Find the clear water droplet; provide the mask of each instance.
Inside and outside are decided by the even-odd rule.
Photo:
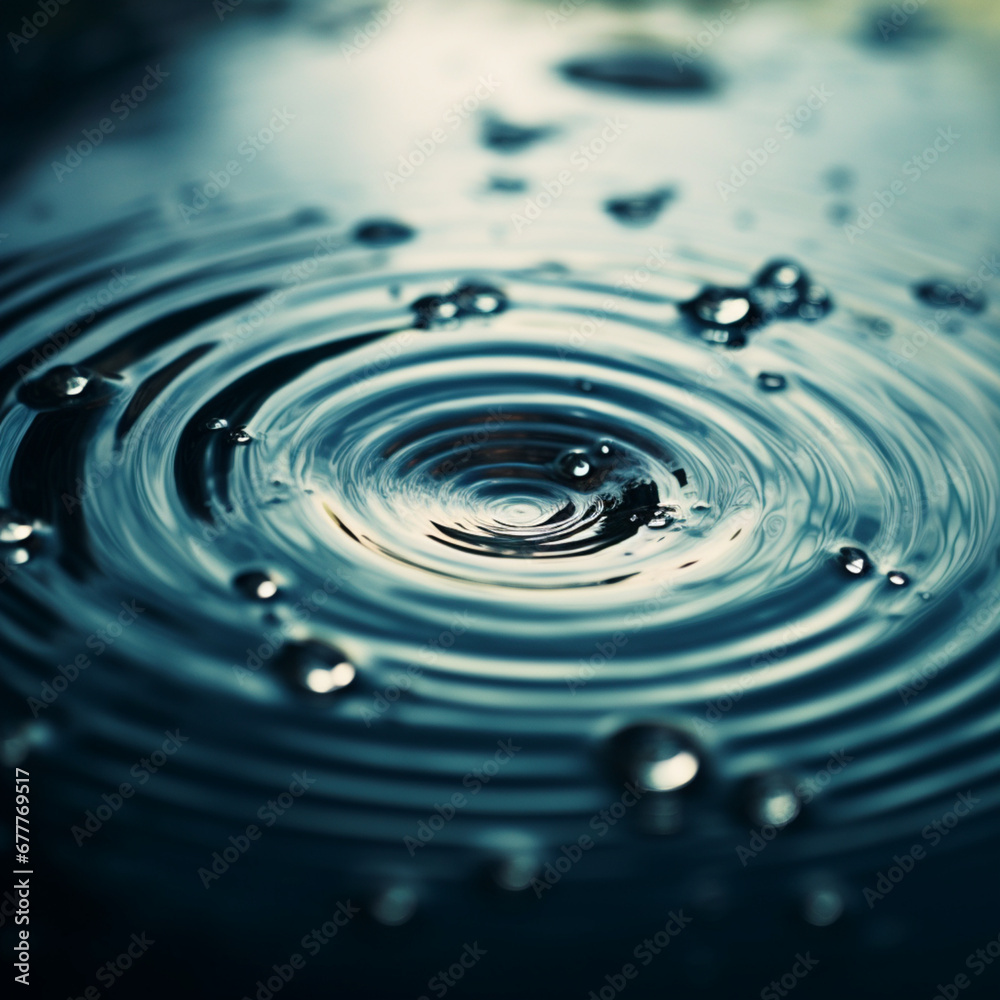
[[[909,585],[910,579],[908,575],[900,571],[894,571],[888,572],[887,577],[888,581],[892,586],[899,587],[905,587]]]
[[[212,431],[222,430],[229,427],[228,421],[224,418],[212,418],[206,421],[205,426],[207,430]]]
[[[494,115],[485,117],[482,128],[482,140],[484,145],[493,151],[507,154],[516,153],[556,132],[554,126],[523,126],[508,122]]]
[[[794,782],[789,778],[782,775],[774,774],[752,779],[747,789],[745,806],[748,817],[758,827],[770,826],[781,829],[797,818],[801,810],[801,801],[796,791]]]
[[[787,387],[787,380],[785,376],[775,373],[761,372],[757,377],[758,386],[765,391],[771,392],[783,390]]]
[[[740,347],[745,341],[745,334],[760,322],[762,316],[745,290],[712,286],[704,289],[692,300],[680,304],[679,309],[697,328],[704,338],[712,342]]]
[[[386,890],[371,900],[370,909],[371,916],[380,923],[386,926],[399,926],[409,921],[416,911],[418,901],[416,893],[412,888],[405,886],[395,886]]]
[[[408,241],[414,237],[415,231],[410,227],[397,221],[389,219],[373,219],[360,223],[354,230],[353,237],[356,242],[373,247],[385,247],[399,244]]]
[[[915,285],[913,289],[915,295],[923,303],[934,309],[953,309],[969,314],[978,314],[987,307],[987,299],[982,292],[972,292],[944,279],[929,279]]]
[[[463,316],[486,315],[493,315],[502,312],[507,308],[508,302],[505,293],[490,285],[470,283],[459,287],[450,298],[458,305],[459,314]]]
[[[646,524],[646,526],[652,529],[662,529],[670,526],[678,520],[678,507],[670,505],[661,505],[656,507]]]
[[[592,468],[592,461],[589,453],[581,449],[572,449],[562,454],[556,459],[555,468],[562,477],[569,480],[581,480],[590,475]]]
[[[630,780],[645,791],[672,792],[685,787],[693,781],[701,769],[701,756],[694,742],[682,731],[670,725],[654,723],[632,725],[615,736],[614,743],[620,765]]]
[[[96,373],[77,366],[63,365],[52,368],[37,378],[24,383],[19,392],[19,399],[27,405],[40,408],[59,407],[66,405],[88,405],[105,400],[108,396],[108,388],[101,376]]]
[[[606,211],[623,224],[635,226],[649,225],[659,216],[667,202],[674,197],[674,192],[666,187],[648,193],[610,199],[605,204]]]
[[[251,571],[236,576],[233,581],[235,588],[248,597],[263,600],[268,600],[276,596],[278,592],[278,586],[268,574],[260,571]]]
[[[426,329],[436,325],[440,325],[456,319],[460,312],[460,307],[452,296],[437,295],[423,296],[412,303],[411,308],[415,315],[414,325],[420,328]]]
[[[242,426],[231,431],[227,438],[232,444],[244,445],[250,443],[253,439],[247,430]]]
[[[873,568],[873,564],[866,553],[861,549],[854,547],[844,547],[839,550],[838,561],[841,568],[849,575],[859,577],[869,574]]]
[[[345,654],[337,648],[315,640],[311,640],[288,646],[283,659],[284,668],[292,683],[301,690],[323,695],[333,694],[347,688],[355,682],[357,675],[356,669]]]
[[[26,518],[9,509],[0,509],[0,543],[13,544],[21,542],[29,538],[34,532],[34,527]]]

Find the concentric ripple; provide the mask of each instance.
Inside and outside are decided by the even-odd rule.
[[[632,253],[561,257],[427,248],[406,223],[383,220],[336,228],[307,212],[230,229],[207,226],[198,243],[176,240],[157,223],[6,262],[7,309],[0,436],[7,585],[1,593],[9,688],[58,731],[103,729],[104,761],[129,760],[178,717],[196,731],[182,776],[151,789],[143,809],[184,811],[162,836],[210,848],[246,818],[289,761],[307,759],[322,783],[282,826],[281,837],[299,837],[308,861],[374,885],[387,872],[470,872],[500,852],[507,886],[528,855],[540,864],[630,777],[652,796],[619,836],[639,837],[616,871],[637,873],[669,835],[675,869],[729,859],[748,818],[788,829],[797,856],[830,863],[846,849],[875,852],[963,784],[974,784],[990,817],[999,793],[988,747],[998,720],[994,637],[997,613],[997,351],[989,311],[966,318],[962,329],[906,350],[924,306],[914,299],[893,338],[868,335],[855,316],[885,310],[881,288],[809,266],[832,298],[804,291],[807,313],[756,300],[761,319],[744,340],[704,338],[687,305],[764,275],[791,289],[806,272],[791,261],[687,259],[682,247],[635,292],[616,280],[643,265]],[[420,855],[406,860],[400,842],[504,738],[531,745]],[[124,258],[139,276],[79,331],[58,341],[82,289],[98,288]],[[829,794],[804,807],[794,786],[845,744],[855,760]],[[50,699],[53,662],[68,663],[103,630],[102,649],[70,693]],[[61,793],[82,811],[94,797],[94,773],[67,763]],[[108,642],[107,622],[131,601],[142,610]],[[121,816],[120,834],[145,821],[139,807]],[[912,706],[899,693],[918,678],[922,694]],[[767,866],[790,858],[776,847]]]

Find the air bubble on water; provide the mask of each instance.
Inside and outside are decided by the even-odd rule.
[[[587,451],[580,449],[572,449],[561,454],[555,461],[555,468],[562,477],[572,481],[585,479],[592,472],[592,460]]]
[[[493,315],[504,311],[507,307],[507,298],[504,292],[490,285],[470,283],[459,287],[449,298],[457,304],[459,314],[463,316],[484,315]]]
[[[253,439],[245,427],[240,427],[231,431],[227,438],[232,444],[244,445],[250,443]]]
[[[757,375],[758,386],[763,390],[768,392],[779,391],[785,389],[787,385],[787,379],[783,375],[774,373],[762,372]]]
[[[822,318],[832,309],[832,301],[828,292],[823,286],[813,283],[802,266],[785,258],[767,263],[755,277],[749,292],[751,298],[765,318],[789,318],[812,322]]]
[[[577,58],[564,63],[560,68],[564,77],[575,83],[609,90],[663,95],[707,92],[713,88],[712,78],[704,67],[704,60],[688,61],[686,65],[676,60],[674,52],[645,49],[623,50]]]
[[[494,151],[508,154],[518,152],[539,141],[548,137],[556,131],[554,127],[549,125],[533,126],[523,126],[508,122],[494,115],[484,118],[482,130],[482,140],[484,145]]]
[[[843,913],[845,904],[843,896],[837,889],[830,887],[811,889],[805,896],[802,903],[802,911],[804,919],[813,926],[822,927],[829,926],[836,922]]]
[[[759,827],[770,826],[781,829],[796,819],[801,810],[801,801],[790,778],[777,774],[772,774],[759,777],[751,780],[745,794],[745,808],[750,821]]]
[[[917,298],[926,305],[936,309],[953,309],[969,314],[977,314],[983,311],[987,305],[986,297],[981,292],[975,293],[963,289],[950,282],[940,279],[929,279],[915,285],[913,290]]]
[[[409,921],[416,911],[418,901],[416,893],[413,889],[407,886],[393,886],[383,891],[370,902],[369,911],[372,917],[378,922],[386,926],[399,926]]]
[[[25,383],[19,393],[19,399],[28,405],[42,408],[81,404],[85,405],[96,402],[103,401],[104,397],[100,390],[104,383],[99,374],[77,366],[63,365],[52,368],[37,378]]]
[[[506,890],[513,892],[523,891],[539,873],[539,866],[537,858],[530,854],[511,854],[499,860],[492,868],[492,877],[496,884]]]
[[[7,509],[0,509],[0,543],[7,544],[14,544],[27,540],[34,532],[34,525],[25,518],[14,511]]]
[[[623,224],[638,226],[651,224],[657,218],[668,201],[674,197],[674,192],[667,188],[661,188],[650,192],[609,199],[605,203],[605,210]]]
[[[679,512],[677,506],[661,505],[655,508],[649,518],[646,522],[646,526],[652,529],[662,529],[670,526],[677,521]]]
[[[355,241],[364,245],[378,248],[396,245],[411,240],[416,232],[410,227],[397,221],[389,219],[374,219],[360,223],[354,230],[353,237]]]
[[[701,770],[701,757],[696,745],[684,732],[672,726],[658,723],[644,723],[631,726],[620,732],[613,739],[619,764],[629,780],[645,791],[662,792],[676,791],[689,785]]]
[[[302,690],[322,695],[328,695],[344,690],[354,683],[357,675],[356,669],[345,654],[335,647],[313,640],[308,640],[288,646],[282,658],[282,664],[287,675],[292,684]]]
[[[870,573],[873,568],[873,564],[866,553],[861,549],[854,547],[842,547],[839,552],[837,561],[843,571],[852,576],[861,577]]]
[[[888,581],[892,586],[899,587],[905,587],[909,585],[910,579],[908,575],[900,571],[894,571],[888,572],[887,577]]]
[[[210,431],[214,431],[226,429],[229,425],[227,420],[224,418],[211,418],[205,422],[205,428]]]
[[[415,326],[425,329],[446,323],[457,318],[461,308],[452,296],[430,295],[419,298],[411,304],[411,308],[415,315]]]
[[[268,574],[260,571],[250,571],[236,576],[233,581],[235,588],[248,597],[261,600],[268,600],[276,596],[278,592],[278,586]]]

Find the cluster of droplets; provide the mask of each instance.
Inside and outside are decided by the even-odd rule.
[[[448,294],[423,296],[412,303],[415,328],[427,329],[470,317],[485,317],[502,313],[507,307],[507,298],[504,292],[491,285],[470,282],[461,285],[454,291]]]
[[[827,315],[832,308],[832,299],[824,286],[814,283],[801,265],[785,260],[777,260],[765,265],[747,288],[707,286],[694,298],[679,305],[681,310],[704,340],[732,347],[742,346],[750,332],[776,320],[815,322]]]
[[[841,547],[836,557],[837,564],[844,573],[850,577],[861,578],[868,576],[875,570],[875,564],[866,552],[859,548],[851,546]],[[910,583],[910,577],[905,573],[898,570],[891,570],[885,575],[890,586],[900,588],[907,587]]]

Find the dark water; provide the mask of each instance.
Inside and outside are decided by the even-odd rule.
[[[196,972],[208,995],[249,995],[343,899],[364,911],[292,984],[302,995],[415,996],[475,938],[488,952],[461,987],[471,996],[595,992],[681,907],[694,921],[629,991],[640,996],[755,996],[810,948],[821,963],[800,994],[827,997],[858,986],[846,963],[871,963],[865,989],[925,991],[997,933],[995,845],[998,829],[998,381],[996,291],[971,284],[989,237],[956,224],[917,251],[906,226],[926,227],[940,191],[856,245],[825,216],[821,175],[838,167],[831,149],[809,147],[811,195],[780,183],[803,168],[791,148],[738,210],[715,193],[729,158],[698,188],[699,160],[650,164],[641,151],[672,147],[642,123],[662,116],[695,148],[703,114],[729,120],[750,97],[722,93],[726,57],[706,57],[692,83],[668,56],[611,48],[606,55],[521,56],[553,89],[546,121],[516,105],[475,122],[397,197],[313,198],[309,184],[186,214],[162,203],[9,254],[0,261],[0,487],[6,754],[45,782],[37,835],[63,908],[43,940],[71,954],[68,989],[84,990],[100,957],[143,927],[163,942],[125,984],[143,996]],[[635,116],[625,160],[602,159],[546,204],[540,194],[618,112]],[[176,730],[189,739],[96,833],[72,831]],[[863,894],[916,843],[928,856],[881,900]],[[257,810],[305,772],[315,783],[269,826]],[[264,835],[214,880],[200,874],[256,821]],[[528,192],[487,190],[491,170],[528,177]],[[783,85],[789,110],[809,94],[791,70]],[[743,83],[763,101],[775,84],[755,71]],[[834,75],[840,50],[817,48]]]

